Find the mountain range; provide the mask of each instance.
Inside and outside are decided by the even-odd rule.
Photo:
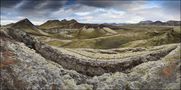
[[[31,21],[26,18],[24,19],[23,19],[15,23],[10,24],[8,25],[14,28],[21,29],[23,29],[32,31],[36,31],[38,29],[46,30],[55,29],[80,29],[84,27],[85,28],[92,28],[97,29],[105,27],[108,27],[112,29],[116,29],[120,26],[124,25],[128,25],[130,24],[125,24],[121,23],[121,24],[112,23],[94,24],[80,23],[74,19],[68,20],[64,19],[60,21],[61,20],[49,20],[42,24],[37,26],[33,24],[32,23]],[[135,25],[162,25],[167,26],[165,25],[170,26],[179,26],[181,23],[181,21],[178,21],[170,20],[166,22],[158,21],[154,21],[156,22],[149,20],[145,20],[147,21],[141,21]]]
[[[165,25],[170,26],[177,26],[181,25],[181,21],[177,21],[171,20],[164,22],[160,21],[156,21],[154,22],[150,20],[145,20],[147,21],[141,21],[137,24],[144,25],[163,25],[167,26]]]

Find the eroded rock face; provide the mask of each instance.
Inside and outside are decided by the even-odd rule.
[[[140,55],[130,57],[121,59],[117,59],[117,58],[107,61],[109,60],[99,60],[91,58],[83,57],[85,58],[80,57],[76,57],[79,55],[76,55],[68,54],[72,52],[65,53],[63,49],[60,50],[47,45],[42,43],[36,39],[32,37],[24,32],[19,30],[8,29],[8,31],[9,35],[13,37],[15,39],[24,43],[29,47],[34,49],[38,52],[44,57],[57,63],[68,69],[72,69],[84,74],[93,76],[94,75],[101,75],[104,73],[114,72],[119,71],[125,71],[125,70],[133,68],[133,67],[142,63],[150,61],[154,61],[158,60],[166,55],[171,51],[177,47],[174,45],[165,49],[157,51],[154,51]]]
[[[60,51],[44,44],[32,37],[23,32],[21,34],[17,31],[7,32],[8,31],[0,32],[4,34],[1,36],[1,44],[0,48],[2,55],[1,60],[0,58],[1,63],[0,67],[1,71],[1,89],[13,89],[17,90],[26,89],[51,89],[55,90],[56,89],[60,90],[65,89],[79,89],[83,90],[88,89],[93,90],[118,89],[120,90],[133,89],[180,89],[180,79],[181,81],[180,68],[181,63],[180,60],[180,46],[176,44],[170,47],[163,49],[160,51],[150,53],[142,55],[139,57],[135,56],[135,57],[128,58],[118,62],[104,61],[98,61],[90,60],[86,58],[78,58],[72,55],[72,56],[66,53]],[[94,76],[92,77],[79,73],[77,73],[81,71],[84,73],[92,72]],[[125,69],[130,69],[125,73],[121,72],[123,67],[130,67]],[[113,73],[108,71],[111,70],[116,71]],[[68,70],[64,68],[65,67],[73,70]],[[101,76],[95,76],[99,74]]]
[[[139,88],[146,89],[165,89],[180,89],[180,78],[181,80],[180,73],[180,57],[179,59],[180,53],[180,46],[178,46],[178,47],[161,60],[159,61],[153,61],[139,65],[132,69],[131,73],[128,74],[130,78],[129,79],[130,82],[129,85],[131,89]]]
[[[120,72],[117,72],[112,74],[110,73],[106,73],[100,76],[95,76],[92,78],[87,80],[87,81],[89,84],[93,84],[94,85],[94,89],[103,90],[116,89],[116,90],[120,89],[118,90],[123,90],[127,88],[128,78],[129,77],[125,74]]]
[[[23,89],[71,89],[91,89],[92,87],[91,85],[83,84],[82,84],[87,78],[87,77],[78,73],[77,72],[63,69],[60,65],[53,62],[49,60],[47,60],[40,55],[35,52],[34,50],[27,47],[22,43],[17,42],[13,41],[14,42],[6,41],[2,40],[1,42],[3,46],[0,46],[4,49],[2,52],[3,55],[1,59],[1,78],[3,85],[1,88],[4,89],[18,89],[16,90]]]

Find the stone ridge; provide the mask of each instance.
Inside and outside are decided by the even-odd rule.
[[[0,89],[3,90],[25,90],[30,89],[37,90],[41,89],[50,90],[55,90],[52,88],[55,88],[59,90],[63,89],[64,90],[71,89],[76,89],[80,90],[91,89],[93,85],[87,85],[85,82],[87,78],[87,76],[80,74],[75,71],[70,70],[66,70],[60,65],[44,58],[34,50],[29,48],[23,43],[18,42],[14,40],[8,40],[8,38],[3,38],[3,40],[1,35],[1,46],[0,44],[1,49],[3,49],[2,53],[0,69],[1,69],[1,75],[2,75],[0,79],[1,80],[1,84]]]
[[[101,75],[105,73],[111,72],[124,71],[128,69],[130,69],[142,63],[150,61],[155,61],[165,56],[171,51],[177,47],[175,46],[171,47],[165,50],[162,50],[145,54],[139,56],[131,57],[123,59],[118,60],[106,61],[98,60],[90,58],[82,58],[69,54],[62,52],[64,51],[58,50],[47,45],[30,36],[24,32],[20,30],[18,30],[8,29],[8,32],[10,36],[11,36],[18,41],[20,41],[24,43],[29,47],[34,49],[44,57],[53,61],[63,66],[64,68],[76,70],[78,72],[88,75],[92,76],[97,75]]]
[[[150,61],[151,56],[155,54],[151,54],[144,60],[149,60],[149,61],[138,65],[134,67],[126,73],[121,72],[111,73],[104,73],[103,75],[99,76],[90,77],[85,75],[80,74],[73,70],[67,70],[63,68],[60,64],[54,62],[55,60],[50,61],[44,57],[36,50],[36,52],[34,48],[36,48],[35,44],[40,46],[37,47],[42,48],[50,49],[56,52],[52,53],[58,52],[60,55],[68,54],[63,51],[65,50],[60,50],[54,49],[40,42],[33,37],[31,38],[26,33],[17,31],[13,29],[12,30],[7,30],[0,28],[0,42],[1,40],[0,49],[1,54],[2,52],[2,57],[0,57],[1,65],[0,64],[1,74],[1,79],[0,77],[1,82],[0,89],[3,90],[15,90],[13,89],[19,90],[30,89],[37,90],[41,89],[50,90],[105,90],[132,90],[136,89],[141,90],[139,89],[148,90],[146,89],[155,90],[161,89],[176,90],[180,90],[181,77],[180,72],[181,67],[180,56],[180,45],[166,45],[167,49],[159,52],[161,56],[164,51],[166,52],[176,47],[177,48],[173,50],[164,57],[157,56],[157,53],[155,58],[160,58],[160,60],[154,61]],[[16,36],[20,34],[22,36]],[[30,41],[29,39],[34,39]],[[71,60],[66,60],[71,62]],[[24,40],[21,39],[24,37]],[[56,56],[61,57],[63,56]],[[47,54],[49,53],[44,53]],[[62,60],[57,60],[60,61]]]

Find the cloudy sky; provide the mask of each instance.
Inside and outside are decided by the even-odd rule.
[[[35,24],[41,24],[46,21],[51,19],[60,19],[58,20],[67,19],[75,19],[80,22],[85,23],[136,23],[143,20],[150,20],[154,21],[159,20],[163,21],[172,20],[180,20],[180,0],[128,0],[1,0],[1,24],[5,25],[6,24],[15,22],[22,19],[27,18]]]

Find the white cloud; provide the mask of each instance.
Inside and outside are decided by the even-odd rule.
[[[36,21],[34,20],[31,22],[35,25],[40,25],[44,23],[43,21]]]
[[[90,12],[78,12],[74,14],[81,16],[85,16],[90,14]]]
[[[15,23],[17,21],[15,20],[1,20],[1,25],[6,25],[11,23]]]

